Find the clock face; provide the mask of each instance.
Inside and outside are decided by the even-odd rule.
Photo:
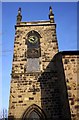
[[[34,35],[31,35],[28,39],[29,42],[34,44],[35,43],[38,41],[38,37]]]

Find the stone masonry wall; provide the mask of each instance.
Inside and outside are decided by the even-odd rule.
[[[35,104],[43,110],[48,119],[59,120],[59,119],[64,120],[62,119],[70,120],[70,116],[68,103],[66,86],[65,84],[64,71],[62,63],[62,58],[60,54],[58,52],[58,46],[56,34],[56,27],[55,23],[50,23],[50,21],[42,21],[40,22],[22,22],[18,25],[15,26],[16,30],[15,32],[14,51],[13,55],[12,72],[12,77],[10,89],[10,93],[9,110],[9,116],[12,116],[17,119],[18,118],[23,118],[24,112],[31,106]],[[36,72],[28,72],[26,68],[27,68],[28,64],[27,51],[27,42],[28,38],[27,34],[33,30],[39,33],[41,37],[40,39],[41,55],[39,58],[40,70]],[[64,60],[64,55],[63,57],[63,62]]]
[[[71,112],[72,120],[78,120],[79,118],[79,94],[78,96],[79,88],[79,83],[78,79],[79,73],[79,55],[74,54],[74,56],[71,52],[71,55],[65,54],[64,54],[62,59],[63,61],[65,75],[67,87],[68,92],[68,96],[70,107]]]
[[[70,117],[70,111],[68,101],[67,91],[66,86],[64,72],[62,61],[62,55],[59,53],[57,54],[53,57],[51,61],[47,67],[48,68],[50,68],[50,72],[46,72],[46,71],[42,74],[39,80],[40,80],[41,86],[41,94],[42,98],[41,102],[42,104],[42,108],[47,112],[46,115],[51,116],[51,120],[71,120]]]
[[[48,22],[44,21],[46,22],[42,22],[41,21],[39,25],[38,23],[40,22],[35,23],[25,23],[23,22],[16,26],[15,38],[14,45],[13,63],[12,66],[12,78],[11,83],[9,107],[9,116],[13,116],[15,118],[22,118],[22,116],[26,109],[33,104],[35,104],[39,106],[40,108],[42,107],[41,100],[41,87],[39,79],[43,72],[50,72],[50,67],[47,68],[47,67],[50,62],[52,58],[58,51],[58,46],[57,42],[56,33],[55,24]],[[27,46],[26,42],[27,40],[27,36],[28,32],[32,31],[33,30],[34,30],[39,33],[41,37],[40,39],[41,53],[41,57],[39,58],[40,66],[40,71],[38,72],[33,73],[29,73],[26,71],[27,61]],[[48,107],[47,109],[49,109]]]

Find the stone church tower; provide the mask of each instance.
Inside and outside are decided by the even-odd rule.
[[[64,72],[61,55],[60,54],[60,58],[58,54],[58,46],[56,32],[56,25],[54,21],[54,15],[52,11],[52,9],[50,6],[49,11],[49,20],[47,21],[24,22],[22,22],[21,8],[19,8],[17,18],[17,23],[15,27],[15,37],[14,46],[13,61],[12,66],[11,83],[10,90],[9,111],[9,118],[15,119],[20,118],[23,120],[33,119],[42,120],[70,120],[70,110],[68,100],[67,90],[65,82],[65,77]]]

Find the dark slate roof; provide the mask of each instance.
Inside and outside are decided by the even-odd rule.
[[[79,51],[61,51],[59,52],[63,55],[79,55]]]

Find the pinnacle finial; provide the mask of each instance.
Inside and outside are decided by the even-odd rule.
[[[21,14],[21,8],[18,9],[18,14]]]
[[[20,23],[22,19],[21,10],[21,8],[19,8],[18,11],[17,19],[17,23]]]
[[[49,9],[50,13],[48,14],[53,15],[52,11],[52,7],[50,5]]]
[[[54,15],[52,11],[52,7],[50,5],[49,10],[49,16],[50,22],[54,22]]]

